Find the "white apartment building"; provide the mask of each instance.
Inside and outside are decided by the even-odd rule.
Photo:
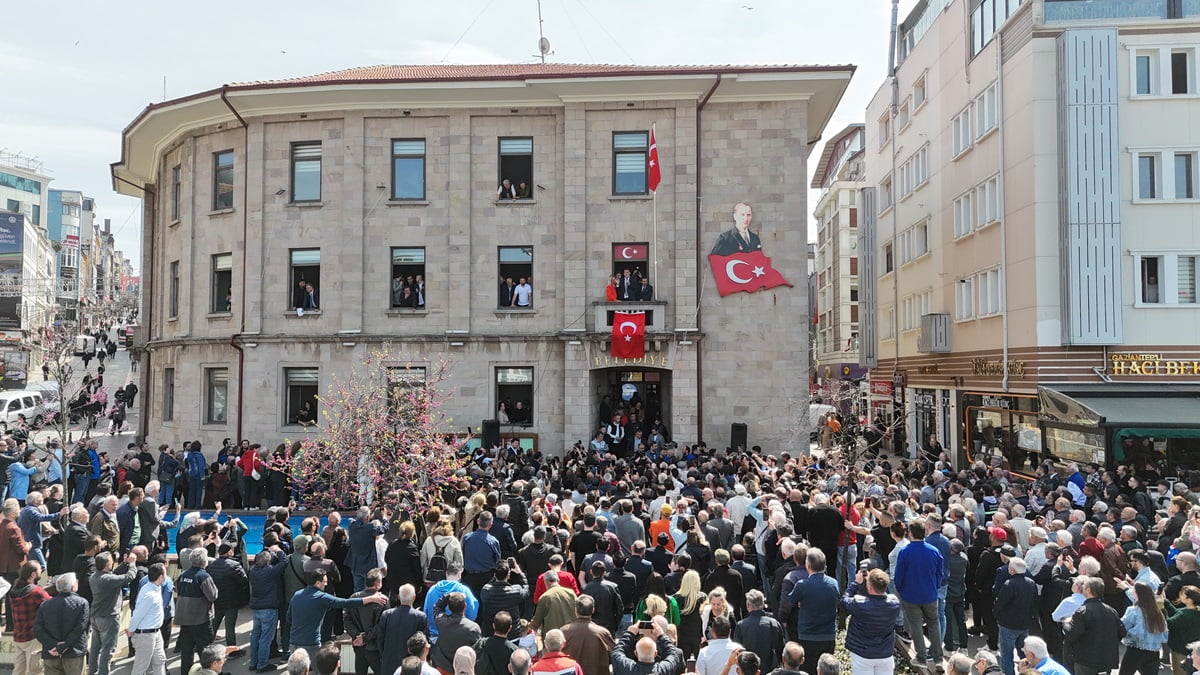
[[[1013,470],[1029,472],[1040,458],[1114,463],[1133,458],[1178,467],[1200,457],[1194,429],[1200,416],[1200,312],[1196,272],[1200,249],[1197,214],[1200,129],[1189,122],[1200,113],[1200,81],[1197,77],[1200,3],[1177,0],[1126,2],[1119,0],[931,0],[919,3],[900,26],[895,80],[884,82],[866,110],[868,208],[863,208],[864,278],[876,278],[876,311],[864,314],[864,336],[877,335],[870,355],[872,403],[876,416],[905,422],[895,440],[910,452],[934,433],[963,460],[994,457]]]
[[[824,401],[837,405],[846,413],[859,413],[860,385],[866,374],[859,362],[858,209],[859,192],[865,185],[865,124],[851,124],[826,142],[810,187],[821,190],[814,213],[818,228],[815,267],[815,379],[813,393]]]

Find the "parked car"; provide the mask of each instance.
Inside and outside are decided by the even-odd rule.
[[[46,420],[42,394],[38,392],[25,390],[0,391],[0,430],[6,431],[17,424],[22,414],[31,427],[40,427]]]
[[[45,422],[52,423],[61,411],[61,385],[56,381],[48,380],[31,384],[25,390],[32,391],[41,395],[44,414]]]
[[[88,356],[90,357],[95,356],[96,350],[96,340],[93,336],[87,335],[80,335],[75,338],[75,344],[74,355],[78,357]]]

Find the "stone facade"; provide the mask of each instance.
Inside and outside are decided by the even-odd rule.
[[[788,82],[786,95],[715,95],[698,114],[699,98],[650,96],[589,100],[566,96],[556,105],[467,105],[311,107],[309,112],[259,111],[231,96],[244,122],[182,122],[175,137],[162,140],[146,190],[144,253],[147,355],[142,368],[146,434],[153,442],[199,438],[211,449],[228,435],[272,444],[304,433],[285,419],[287,368],[318,367],[320,392],[383,342],[415,365],[451,361],[446,410],[454,431],[474,430],[498,408],[497,367],[533,367],[533,424],[527,429],[501,429],[536,434],[538,447],[553,454],[596,433],[600,397],[621,388],[612,371],[637,372],[657,385],[666,422],[678,442],[727,446],[732,421],[749,425],[749,442],[774,452],[807,447],[799,431],[807,392],[806,159],[830,112],[823,107],[814,125],[803,83]],[[605,320],[604,287],[613,269],[613,243],[648,242],[655,303],[635,306],[657,313],[647,333],[647,357],[634,365],[608,357],[610,329]],[[791,286],[720,298],[706,257],[716,237],[731,227],[733,204],[750,202],[764,252]],[[654,124],[664,179],[656,195],[613,195],[613,132],[649,130]],[[533,199],[498,203],[498,138],[533,138]],[[533,310],[497,309],[498,246],[532,248]],[[390,309],[391,247],[425,247],[426,309]],[[391,139],[425,138],[425,200],[392,201]],[[292,143],[321,142],[321,196],[317,203],[290,202]],[[320,249],[320,310],[299,315],[292,307],[291,250]],[[213,211],[214,153],[234,150],[234,208]],[[213,299],[213,256],[233,254],[232,309],[226,313]],[[227,416],[212,424],[205,371],[227,369]],[[182,167],[180,219],[171,222],[172,170]],[[164,421],[166,369],[174,379],[173,414]],[[171,316],[171,294],[177,284],[178,316]],[[303,99],[312,92],[280,94]]]

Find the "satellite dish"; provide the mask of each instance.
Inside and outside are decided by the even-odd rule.
[[[550,45],[549,39],[545,37],[541,37],[538,42],[538,46],[540,54],[544,56],[549,54],[551,50]]]

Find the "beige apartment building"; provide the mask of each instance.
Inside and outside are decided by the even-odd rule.
[[[867,373],[859,362],[858,202],[860,190],[866,185],[865,156],[865,124],[851,124],[826,142],[809,187],[822,190],[813,213],[818,226],[815,265],[815,370],[813,395],[839,407],[844,413],[857,415],[862,412],[862,389]]]
[[[392,378],[420,384],[442,357],[451,361],[445,410],[455,431],[478,430],[505,405],[509,423],[499,433],[554,454],[596,435],[601,412],[637,401],[663,420],[674,441],[725,446],[745,423],[746,440],[773,452],[808,447],[797,404],[808,399],[806,256],[806,161],[854,72],[853,66],[647,67],[529,64],[485,66],[376,66],[279,81],[230,85],[149,106],[124,130],[121,159],[112,166],[116,190],[145,199],[141,318],[146,334],[142,420],[151,441],[198,438],[212,449],[225,436],[274,443],[303,435],[302,419],[323,415],[319,399],[333,381],[386,342],[398,356]],[[709,256],[718,237],[733,234],[735,209],[787,285],[720,296]],[[613,312],[645,311],[645,357],[612,357]],[[647,278],[652,290],[633,301],[606,302],[607,280],[627,269]],[[733,259],[721,269],[751,290],[759,273]],[[647,167],[653,128],[663,183],[651,193]]]
[[[1188,122],[1200,114],[1200,81],[1197,77],[1200,4],[1175,0],[1136,3],[1117,0],[927,0],[919,3],[899,27],[896,79],[883,84],[867,108],[867,169],[874,207],[864,220],[871,251],[863,272],[877,279],[877,312],[872,313],[875,354],[868,354],[874,417],[905,422],[898,439],[910,453],[933,433],[962,460],[994,456],[1011,468],[1028,472],[1040,457],[1109,463],[1133,458],[1167,465],[1174,474],[1200,457],[1195,428],[1200,417],[1200,308],[1195,270],[1200,254],[1196,183],[1200,130]]]

